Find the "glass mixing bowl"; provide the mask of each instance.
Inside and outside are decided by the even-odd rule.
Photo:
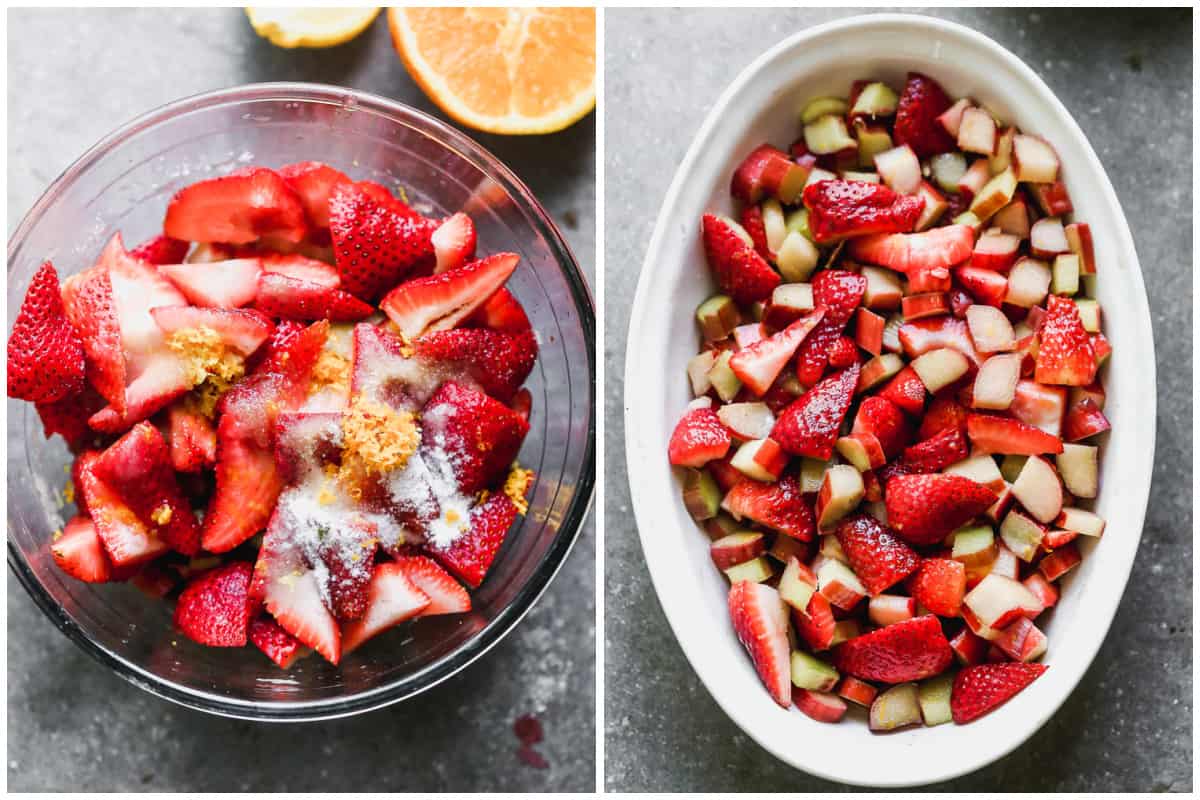
[[[480,252],[518,252],[522,260],[508,285],[525,307],[541,343],[540,356],[527,384],[533,396],[531,427],[519,459],[538,473],[528,512],[510,533],[468,615],[423,618],[374,639],[333,667],[314,655],[283,672],[254,648],[211,648],[195,644],[173,630],[170,607],[125,584],[90,585],[72,579],[56,568],[49,551],[50,537],[75,511],[60,500],[70,456],[59,436],[47,442],[32,404],[8,401],[8,527],[10,568],[46,615],[80,647],[134,685],[186,706],[227,716],[267,720],[314,720],[350,715],[403,700],[445,680],[496,644],[528,611],[561,566],[581,528],[593,493],[595,418],[594,310],[586,284],[570,251],[545,210],[511,171],[469,138],[425,114],[383,98],[325,85],[275,83],[244,86],[182,100],[142,116],[96,144],[51,185],[21,222],[9,243],[8,286],[9,325],[35,270],[49,258],[64,277],[89,267],[112,232],[120,230],[129,247],[158,233],[169,197],[183,185],[251,163],[272,166],[306,160],[324,161],[355,177],[403,187],[415,208],[435,216],[466,210],[477,225]]]

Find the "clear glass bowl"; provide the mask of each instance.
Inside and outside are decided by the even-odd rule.
[[[582,525],[593,493],[595,422],[594,310],[586,284],[569,249],[546,212],[516,176],[474,141],[431,117],[397,103],[347,89],[307,84],[275,83],[237,87],[179,101],[137,119],[94,146],[55,181],[24,218],[9,243],[8,304],[11,319],[35,270],[49,258],[64,277],[89,267],[112,232],[121,231],[129,247],[159,232],[168,199],[183,185],[251,163],[275,166],[306,159],[327,162],[355,177],[403,187],[412,205],[433,216],[465,209],[477,224],[480,252],[514,251],[522,260],[509,284],[524,306],[540,339],[541,354],[527,385],[533,396],[531,427],[519,460],[538,473],[528,513],[512,531],[467,615],[421,619],[376,638],[333,667],[314,655],[283,672],[253,648],[210,648],[194,644],[172,629],[171,608],[124,584],[88,585],[58,571],[49,553],[50,536],[75,510],[60,500],[70,456],[59,436],[47,442],[32,404],[8,401],[8,526],[10,567],[44,613],[80,647],[136,686],[186,706],[227,716],[268,720],[315,720],[349,715],[397,702],[443,681],[495,645],[531,607],[562,564]]]

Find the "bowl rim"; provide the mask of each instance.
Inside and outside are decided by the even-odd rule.
[[[665,215],[679,205],[687,176],[706,155],[737,97],[761,74],[773,68],[784,69],[777,62],[788,53],[812,42],[875,28],[927,36],[932,33],[969,44],[1005,63],[1025,87],[1040,98],[1079,144],[1088,183],[1101,190],[1102,204],[1112,209],[1117,224],[1113,234],[1118,249],[1113,259],[1127,262],[1131,280],[1139,291],[1129,312],[1129,325],[1149,349],[1150,357],[1141,367],[1151,383],[1155,383],[1152,326],[1144,282],[1126,215],[1099,158],[1073,116],[1040,77],[1016,55],[986,35],[958,23],[924,15],[905,13],[859,14],[806,28],[778,42],[753,60],[727,86],[710,109],[676,171],[662,203],[641,270],[630,318],[626,353],[633,352],[634,343],[647,341],[645,330],[655,312],[651,275],[673,269],[664,266],[663,250],[679,233],[679,226]],[[625,403],[625,446],[631,498],[642,550],[655,592],[677,642],[709,694],[742,731],[777,758],[795,768],[829,780],[856,785],[889,788],[916,786],[959,777],[1003,758],[1027,740],[1055,714],[1094,659],[1109,630],[1128,580],[1143,528],[1151,481],[1155,430],[1149,425],[1149,445],[1144,451],[1145,479],[1123,496],[1136,511],[1138,528],[1128,545],[1131,555],[1106,574],[1119,581],[1123,591],[1114,593],[1097,635],[1089,640],[1074,679],[1061,695],[1036,713],[1036,722],[980,758],[967,758],[935,773],[892,780],[867,770],[849,776],[815,759],[805,760],[794,750],[764,736],[751,711],[738,705],[739,694],[720,685],[712,668],[704,669],[705,653],[684,623],[684,608],[671,597],[670,568],[656,559],[655,538],[646,531],[676,524],[660,511],[661,498],[648,496],[649,472],[665,466],[640,456],[644,441],[655,439],[657,427],[642,419],[647,402],[644,397],[637,403]],[[624,391],[647,379],[637,360],[626,357]],[[1154,419],[1157,397],[1154,393],[1140,400],[1139,414]]]
[[[585,339],[588,374],[588,422],[581,472],[559,531],[532,574],[505,608],[473,638],[415,673],[383,685],[340,698],[276,702],[239,700],[182,686],[150,672],[93,641],[50,596],[9,536],[7,564],[42,612],[77,646],[128,682],[152,694],[185,707],[226,717],[255,721],[302,722],[342,718],[393,705],[428,690],[457,674],[503,640],[534,606],[556,576],[582,532],[594,499],[596,410],[595,311],[591,291],[572,252],[554,221],[523,181],[497,157],[465,133],[412,106],[368,92],[334,85],[306,82],[265,82],[238,85],[190,95],[151,109],[105,135],[59,174],[20,220],[8,242],[10,256],[39,217],[58,200],[65,187],[126,139],[178,116],[217,106],[250,101],[278,100],[321,103],[388,117],[440,142],[496,181],[529,214],[533,228],[545,239],[567,283]]]

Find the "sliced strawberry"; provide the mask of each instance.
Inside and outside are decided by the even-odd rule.
[[[742,580],[731,587],[728,602],[729,609],[735,633],[748,652],[757,672],[774,700],[784,708],[790,708],[792,687],[790,677],[787,609],[777,590],[768,586]]]
[[[860,404],[851,430],[851,434],[870,433],[877,438],[886,456],[889,460],[895,457],[913,437],[911,427],[899,406],[882,396],[866,397]]]
[[[445,272],[462,266],[474,259],[476,246],[476,230],[471,218],[463,212],[458,212],[442,222],[432,235],[431,240],[434,248],[436,259],[435,273]]]
[[[385,186],[377,182],[366,180],[355,182],[356,188],[401,217],[419,218],[422,216],[405,202],[398,198]]]
[[[285,180],[272,170],[260,167],[249,167],[224,176],[195,183],[179,191],[172,199],[168,207],[162,230],[167,236],[186,241],[246,244],[267,236],[296,244],[304,238],[307,228],[303,205]]]
[[[910,547],[893,535],[873,517],[865,514],[855,514],[840,521],[836,530],[836,536],[854,572],[872,597],[898,583],[918,568],[922,560]]]
[[[328,228],[330,224],[329,200],[334,188],[340,185],[351,183],[350,179],[343,173],[321,162],[308,161],[285,165],[279,169],[278,173],[297,196],[312,227],[317,228]]]
[[[415,339],[427,332],[451,329],[470,315],[504,284],[517,266],[519,255],[501,252],[451,271],[411,280],[394,287],[380,303],[381,308],[407,339]]]
[[[105,265],[106,255],[116,248],[122,248],[118,235],[111,240],[95,266],[67,279],[62,288],[62,297],[66,314],[81,339],[86,355],[86,377],[91,384],[121,415],[125,410],[126,365],[112,284],[109,271]]]
[[[894,684],[923,679],[940,673],[946,669],[954,658],[937,617],[933,615],[926,615],[893,624],[854,638],[838,646],[834,651],[834,664],[839,671],[864,680],[871,680]]]
[[[889,526],[905,541],[918,546],[936,544],[951,532],[985,511],[998,500],[996,493],[986,486],[961,476],[949,474],[918,474],[893,476],[886,485],[885,498]]]
[[[831,458],[840,427],[850,405],[857,383],[859,371],[857,364],[839,373],[832,375],[814,386],[785,409],[776,422],[770,437],[776,440],[788,453],[826,460]]]
[[[400,557],[395,562],[412,583],[431,600],[419,615],[424,616],[464,613],[471,609],[471,601],[469,593],[432,559],[421,555]]]
[[[325,543],[318,549],[318,557],[325,566],[328,574],[326,581],[330,602],[330,611],[340,620],[353,620],[362,618],[366,612],[369,604],[368,587],[375,568],[375,557],[378,546],[377,525],[352,515],[339,532],[327,537]]]
[[[837,622],[834,616],[832,608],[827,598],[819,592],[814,592],[809,601],[805,614],[793,609],[792,618],[798,635],[813,651],[827,650],[832,644]]]
[[[956,675],[951,694],[951,710],[955,723],[964,724],[978,718],[1012,698],[1044,673],[1048,667],[1043,664],[1005,663],[1001,664],[987,664],[966,667]]]
[[[924,384],[915,371],[910,366],[906,366],[896,374],[880,392],[877,396],[887,400],[912,416],[920,415],[923,410],[927,393]]]
[[[976,350],[965,321],[951,316],[942,316],[906,322],[899,328],[898,335],[905,355],[910,359],[935,349],[946,347],[962,353],[976,367],[982,363],[982,359]]]
[[[183,330],[207,328],[217,333],[224,345],[242,357],[249,356],[270,337],[275,327],[270,318],[259,312],[250,310],[185,306],[166,306],[151,309],[151,315],[160,329],[168,336]]]
[[[205,572],[190,581],[181,594],[177,602],[174,617],[175,626],[192,640],[205,645],[219,647],[240,647],[246,644],[251,611],[248,595],[253,566],[247,562],[235,561]]]
[[[773,483],[764,483],[747,479],[742,480],[730,489],[722,502],[722,507],[739,519],[745,518],[774,529],[786,535],[801,541],[811,541],[817,532],[811,505],[803,498],[799,481],[793,476],[788,475]]]
[[[298,320],[310,320],[327,319],[333,322],[351,322],[364,319],[374,313],[374,308],[348,292],[275,273],[265,271],[259,276],[256,296],[253,302],[256,310],[273,317]]]
[[[677,466],[699,468],[711,461],[724,458],[728,452],[732,442],[731,433],[712,408],[696,408],[687,411],[676,425],[669,442],[668,453],[670,463]]]
[[[169,443],[171,464],[177,472],[196,473],[212,467],[216,462],[217,441],[215,428],[209,419],[187,404],[178,402],[167,408],[167,439]]]
[[[282,669],[288,669],[305,650],[304,644],[294,637],[268,617],[260,617],[249,621],[248,632],[250,641]]]
[[[940,85],[932,79],[919,73],[910,72],[898,103],[894,127],[894,137],[896,145],[909,145],[920,159],[924,159],[935,154],[956,150],[957,143],[936,119],[952,106],[952,102]]]
[[[1024,455],[1034,455],[1063,452],[1062,440],[1033,426],[1012,418],[981,414],[970,414],[967,419],[967,432],[971,442],[977,452]]]
[[[867,285],[866,278],[848,271],[827,269],[818,273],[812,280],[813,297],[817,308],[825,308],[825,314],[814,331],[803,341],[797,352],[797,377],[803,386],[812,386],[820,380],[828,363],[829,349],[838,339],[854,312],[861,304]]]
[[[849,258],[886,267],[893,270],[909,274],[925,270],[952,267],[963,262],[970,257],[974,244],[974,232],[966,225],[953,224],[918,233],[875,234],[850,240],[848,248]]]
[[[945,617],[956,617],[960,614],[962,600],[966,590],[966,570],[962,562],[946,558],[927,558],[922,560],[919,568],[911,579],[910,588],[911,593],[918,603],[937,615]]]
[[[431,555],[451,573],[473,588],[478,588],[483,581],[499,549],[518,514],[518,509],[506,494],[492,494],[481,504],[472,509],[467,532],[447,548],[426,547]]]
[[[1006,276],[996,271],[971,266],[969,262],[954,269],[954,276],[957,282],[978,302],[998,308],[1002,306],[1007,293],[1008,283]]]
[[[708,263],[715,275],[719,286],[738,303],[748,304],[767,299],[781,281],[780,277],[755,250],[753,244],[746,241],[728,219],[710,214],[705,214],[702,220],[702,240]]]
[[[536,337],[530,330],[514,334],[480,328],[462,328],[425,334],[415,344],[416,356],[422,360],[447,366],[454,371],[464,373],[479,384],[484,391],[502,402],[509,402],[529,375],[536,361],[538,349]]]
[[[37,403],[52,403],[83,390],[85,371],[85,361],[83,345],[65,312],[57,274],[51,262],[46,261],[32,279],[14,323],[8,344],[8,396]]]
[[[155,266],[171,264],[177,264],[183,262],[190,248],[190,243],[163,235],[159,235],[142,243],[130,251],[130,255]]]
[[[905,449],[900,462],[908,473],[930,473],[939,472],[943,469],[968,457],[969,453],[966,439],[957,427],[948,427],[926,439]]]
[[[463,321],[463,328],[481,327],[507,333],[526,333],[532,330],[531,324],[522,306],[513,294],[506,288],[500,288],[470,316]]]
[[[947,390],[935,395],[923,419],[917,435],[922,440],[930,438],[947,429],[957,429],[965,438],[967,431],[967,418],[970,412],[957,401],[952,391]]]
[[[924,197],[901,195],[884,185],[862,181],[826,180],[811,184],[803,191],[803,202],[810,212],[808,222],[816,243],[836,242],[846,238],[871,234],[906,233],[913,230],[925,205]]]
[[[361,619],[345,624],[342,630],[342,653],[349,653],[374,636],[398,624],[421,614],[430,604],[430,598],[408,577],[404,568],[397,561],[378,565],[369,585],[369,601],[367,611]]]
[[[748,204],[743,207],[740,217],[739,222],[751,239],[756,252],[765,260],[773,260],[774,256],[770,251],[767,241],[761,206],[752,204]]]
[[[287,254],[272,253],[262,255],[259,259],[262,271],[276,274],[329,288],[339,288],[341,283],[340,275],[335,268],[325,262],[297,254]],[[257,275],[255,288],[257,291]]]
[[[836,338],[830,345],[827,352],[828,366],[836,370],[843,369],[855,363],[860,363],[857,346],[855,340],[843,335]]]
[[[86,385],[80,392],[72,394],[52,403],[37,403],[36,409],[42,422],[45,437],[49,438],[56,433],[62,436],[72,451],[76,451],[94,437],[95,433],[88,425],[88,419],[106,405],[105,401],[90,385]]]
[[[1076,304],[1069,299],[1050,294],[1047,300],[1047,315],[1040,331],[1034,378],[1038,383],[1077,386],[1085,386],[1093,382],[1097,367],[1096,351],[1091,339],[1083,327]]]
[[[760,397],[765,394],[804,340],[825,316],[826,311],[823,307],[800,318],[781,331],[741,349],[730,358],[729,367],[755,395]]]
[[[1085,397],[1068,409],[1063,424],[1063,440],[1067,442],[1077,442],[1110,429],[1111,425],[1093,398]]]
[[[461,492],[469,496],[489,486],[514,462],[528,428],[528,423],[506,406],[494,399],[449,380],[429,400],[422,414],[424,433],[422,449],[426,450],[431,446],[442,447],[450,461]]]
[[[359,185],[342,185],[335,188],[329,199],[330,227],[337,268],[341,276],[343,289],[366,301],[374,301],[411,273],[424,271],[433,267],[435,254],[431,237],[439,224],[419,216],[399,214],[392,205],[382,203]]]
[[[223,308],[237,308],[248,304],[255,298],[261,266],[261,260],[254,258],[242,258],[199,264],[172,263],[161,266],[158,271],[169,279],[191,303],[200,306]]]
[[[122,417],[111,404],[106,406],[91,416],[87,421],[89,426],[96,431],[108,434],[120,434],[136,423],[146,419],[184,394],[192,387],[180,360],[172,354],[159,353],[152,356],[148,364],[126,388],[126,412]]]
[[[133,567],[160,556],[168,550],[168,545],[143,524],[129,507],[124,504],[117,493],[98,478],[92,471],[99,456],[96,452],[79,456],[78,469],[74,472],[77,490],[81,494],[83,503],[93,520],[106,552],[113,566],[118,569]]]
[[[92,583],[106,582],[112,579],[112,568],[94,523],[87,516],[76,516],[67,523],[60,536],[53,541],[50,549],[54,561],[64,572],[81,581]]]
[[[337,665],[343,651],[342,636],[336,621],[323,602],[315,575],[311,570],[297,571],[288,579],[278,578],[268,581],[265,588],[264,605],[273,616],[280,627],[305,645],[315,650],[331,663]],[[351,625],[363,624],[361,620]]]

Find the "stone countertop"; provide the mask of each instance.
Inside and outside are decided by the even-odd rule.
[[[1158,426],[1156,467],[1145,528],[1129,585],[1106,642],[1082,682],[1055,717],[1018,750],[986,769],[935,787],[938,791],[1190,791],[1192,786],[1192,491],[1191,13],[1187,11],[933,9],[926,13],[962,22],[996,39],[1036,69],[1078,120],[1106,167],[1131,223],[1152,308],[1158,367]],[[622,383],[626,333],[638,272],[666,189],[693,136],[722,89],[757,55],[798,29],[858,12],[850,10],[776,8],[768,10],[609,10],[606,14],[606,447],[606,785],[624,791],[845,791],[848,787],[817,779],[779,762],[740,731],[718,708],[686,662],[656,601],[637,539],[625,474]]]
[[[561,573],[528,617],[501,644],[459,675],[414,700],[351,719],[293,727],[226,720],[181,708],[134,688],[92,661],[47,622],[15,580],[8,581],[8,788],[15,791],[543,791],[591,791],[595,786],[594,605],[594,523],[589,521]],[[322,51],[284,51],[255,36],[240,9],[86,10],[9,10],[8,15],[8,231],[51,181],[100,136],[149,109],[189,94],[248,82],[298,80],[340,84],[388,96],[443,117],[409,78],[392,49],[384,16],[354,42]],[[594,279],[595,115],[562,133],[549,136],[508,138],[468,132],[516,171],[555,217],[590,279]],[[543,771],[520,763],[512,722],[527,711],[539,715],[547,738],[538,748],[551,765]]]

